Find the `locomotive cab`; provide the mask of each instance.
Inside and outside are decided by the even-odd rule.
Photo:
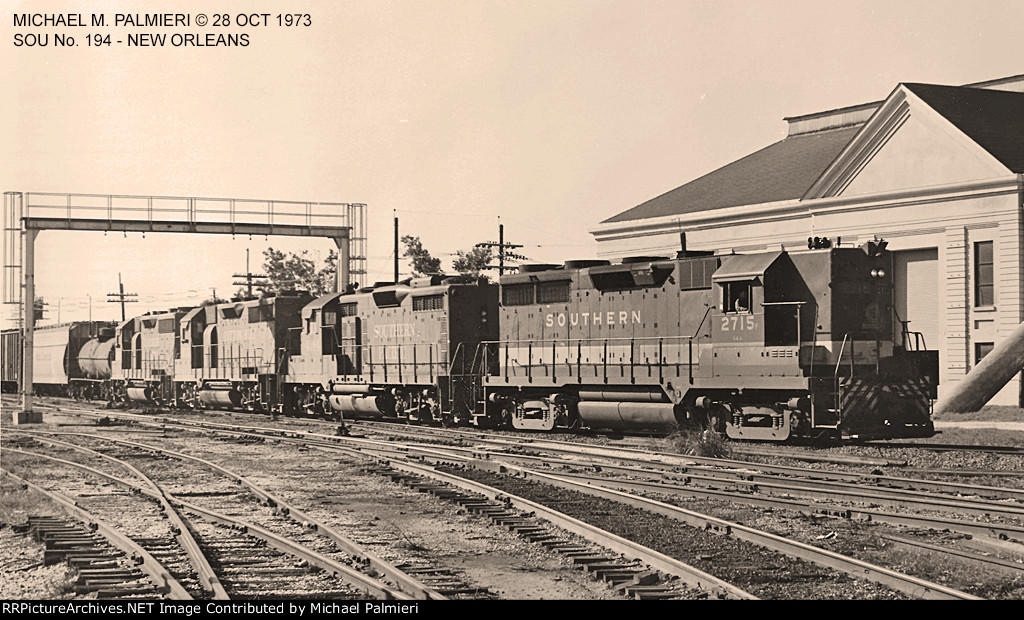
[[[801,374],[798,361],[801,336],[807,331],[806,318],[808,307],[813,307],[813,301],[800,284],[788,254],[782,251],[768,253],[730,256],[712,278],[718,303],[711,313],[712,339],[715,345],[710,362],[715,376],[781,376]]]

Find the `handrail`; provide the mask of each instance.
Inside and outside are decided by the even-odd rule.
[[[701,321],[698,325],[692,337],[689,337],[690,340],[695,339],[698,337],[701,328],[709,315],[711,310],[715,308],[715,306],[708,306],[703,317]]]
[[[842,359],[846,343],[849,338],[849,333],[845,333],[844,338],[837,360],[836,367],[834,373],[835,399],[836,411],[837,413],[841,411],[841,393],[838,372]],[[852,378],[852,353],[851,351],[851,380]],[[812,419],[812,427],[814,425]]]
[[[838,371],[841,364],[842,357],[844,352],[846,343],[849,338],[849,333],[844,334],[844,338],[837,360],[836,367],[834,373],[834,378],[838,379]]]
[[[621,342],[626,345],[630,342],[645,341],[650,341],[653,345],[660,341],[668,340],[687,341],[697,338],[696,334],[694,337],[684,336],[654,336],[632,337],[610,338],[565,338],[547,339],[539,340],[535,339],[523,340],[496,340],[480,341],[480,344],[496,344],[500,345],[527,344],[570,343],[583,343],[589,341],[597,343],[614,342]]]

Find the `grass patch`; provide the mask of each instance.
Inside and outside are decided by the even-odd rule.
[[[671,450],[681,454],[696,456],[718,458],[728,458],[732,456],[732,450],[727,439],[722,435],[706,428],[689,428],[680,430],[665,438]]]
[[[1007,406],[989,405],[975,412],[957,413],[952,412],[944,413],[934,416],[935,420],[947,421],[951,422],[956,421],[984,421],[1007,422],[1024,422],[1024,408]]]

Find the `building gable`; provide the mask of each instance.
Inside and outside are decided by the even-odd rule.
[[[917,95],[918,85],[900,85],[805,194],[803,199],[863,195],[1004,177],[1012,172],[1005,161],[983,147],[956,122],[955,110],[977,102],[963,100],[950,103],[948,98],[936,98],[930,87],[921,87],[929,99]],[[938,110],[929,103],[928,99],[942,103]],[[976,90],[941,86],[951,91]],[[1012,97],[1024,97],[1019,94],[1003,93]],[[984,114],[985,110],[975,109],[976,114]]]

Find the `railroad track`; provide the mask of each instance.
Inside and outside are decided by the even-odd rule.
[[[953,593],[952,589],[944,589],[940,586],[933,584],[922,586],[923,580],[912,581],[910,585],[902,586],[906,592],[913,596],[931,596],[935,595],[944,596],[968,596],[961,593]],[[328,438],[327,446],[320,446],[329,449],[338,449],[336,443],[340,440],[337,438]],[[253,429],[234,429],[234,431],[229,431],[222,425],[215,425],[223,432],[252,432]],[[285,437],[281,440],[306,441],[310,443],[311,439],[299,440],[292,438]],[[365,441],[353,440],[345,440],[347,444],[355,441],[362,444],[365,451]],[[279,437],[280,431],[270,431]],[[817,553],[812,551],[804,550],[802,552]],[[856,571],[863,571],[863,568],[857,568]]]
[[[458,577],[451,570],[419,564],[402,566],[402,568],[428,582],[442,592],[460,594],[473,594],[478,595],[487,593],[458,582]],[[308,526],[312,518],[267,492],[254,487],[241,477],[235,476],[238,482],[250,487],[250,491],[259,496],[263,502],[274,506],[279,513],[285,513],[299,518]],[[89,439],[99,441],[108,441],[116,444],[161,453],[178,459],[198,461],[202,459],[157,447],[124,440],[118,440],[87,434]],[[631,590],[628,583],[619,590],[622,595],[631,595],[640,598],[650,598],[656,596],[650,575],[643,575]],[[179,496],[168,494],[176,504],[182,504],[186,511],[195,511],[195,505],[184,503]],[[212,490],[204,493],[212,498],[222,497],[208,481],[203,486]],[[82,437],[87,435],[66,432],[55,434],[66,437]],[[219,507],[205,501],[205,507],[208,511]],[[220,470],[224,469],[206,462],[205,466]],[[25,434],[37,437],[42,434],[33,431]],[[323,532],[328,528],[320,526],[312,529]],[[245,443],[254,443],[250,437]],[[109,427],[108,430],[116,430],[117,427]],[[178,464],[174,469],[181,469]],[[252,524],[247,527],[252,531]]]
[[[904,483],[919,486],[927,483],[933,491],[939,489],[948,494],[969,490],[957,485],[885,476],[808,470],[801,474],[801,469],[762,465],[733,461],[734,471],[724,471],[721,476],[711,475],[724,466],[721,460],[697,459],[675,455],[654,455],[640,451],[560,445],[549,440],[527,441],[503,437],[499,439],[489,437],[464,439],[461,446],[446,446],[434,443],[385,447],[388,442],[376,442],[379,447],[371,448],[374,442],[364,438],[340,438],[304,432],[208,423],[222,433],[302,443],[326,449],[338,449],[340,442],[360,451],[396,458],[413,454],[420,458],[432,458],[463,464],[476,456],[491,460],[502,459],[512,462],[517,460],[545,461],[545,466],[594,467],[593,462],[587,463],[586,459],[601,460],[600,468],[606,473],[615,471],[624,476],[636,476],[641,469],[662,469],[654,474],[658,477],[673,476],[678,479],[660,483],[685,488],[671,493],[692,495],[722,493],[722,485],[731,485],[732,501],[751,495],[750,491],[773,484],[771,478],[783,479],[803,475],[795,484],[808,485],[810,480],[822,485],[814,492],[834,499],[838,484],[859,487],[869,483],[891,486]],[[980,489],[1004,497],[999,502],[970,502],[984,514],[991,514],[992,510],[1002,510],[1011,520],[1017,517],[1014,507],[1006,505],[1018,502],[1019,490],[994,488]],[[895,513],[890,516],[893,523],[910,524],[920,527],[945,527],[960,520]],[[818,513],[838,515],[881,522],[886,514],[871,510],[818,507]],[[993,528],[983,524],[975,527],[974,534],[982,536],[986,533],[1014,537],[1021,536],[1019,527],[998,524]],[[761,498],[747,499],[747,505],[765,502],[777,508],[800,510],[790,498],[774,498],[765,493]],[[635,456],[639,463],[625,464],[620,460],[617,465],[612,455],[633,452],[644,455],[642,459]],[[585,476],[576,475],[576,483],[622,485],[622,480],[582,480]],[[494,442],[515,453],[487,452],[480,445],[495,445]],[[197,423],[177,420],[161,420],[163,424],[180,424],[197,429]],[[560,463],[558,458],[543,454],[550,449],[567,457]],[[636,492],[669,494],[664,489],[654,490],[647,488]],[[695,476],[706,483],[703,490],[691,481]],[[692,479],[687,485],[680,485],[679,474]],[[916,590],[905,591],[911,596],[930,595]],[[950,506],[948,510],[956,512],[962,509],[963,505]],[[914,491],[917,497],[923,501],[927,493]],[[785,484],[779,484],[779,493],[786,493]],[[756,483],[750,476],[762,476]],[[892,495],[896,502],[900,491]],[[734,470],[742,465],[746,471]]]
[[[9,452],[30,458],[41,459],[82,470],[155,499],[163,496],[189,513],[214,522],[217,526],[190,524],[183,529],[173,528],[179,537],[189,530],[203,533],[196,548],[206,568],[200,581],[217,585],[204,594],[217,598],[243,598],[266,596],[270,591],[278,598],[361,598],[367,596],[386,599],[445,598],[408,575],[392,570],[390,577],[399,576],[399,582],[414,594],[404,593],[378,581],[375,575],[362,574],[323,552],[312,548],[309,522],[298,523],[282,516],[266,516],[260,525],[226,513],[244,514],[251,517],[255,511],[250,507],[230,502],[203,506],[163,492],[160,487],[144,476],[143,483],[122,479],[82,464],[47,455],[8,447]],[[173,537],[148,537],[134,536],[134,540],[144,546],[171,573],[182,575],[189,581],[195,563],[183,559],[181,547],[176,545]],[[112,461],[124,461],[87,448],[41,437],[41,441],[96,455]],[[217,485],[206,481],[202,484],[207,490],[194,494],[223,499],[239,495],[235,490],[209,491]],[[110,493],[90,494],[90,502],[102,504],[102,499],[118,497]],[[136,510],[131,519],[137,527],[145,519]],[[121,511],[122,518],[127,507],[121,501],[112,507]],[[335,543],[328,540],[327,546],[338,552]],[[267,520],[272,521],[273,529],[264,527]],[[224,574],[215,573],[211,563]],[[227,584],[227,590],[221,584],[222,577]],[[206,552],[214,557],[207,561]]]

